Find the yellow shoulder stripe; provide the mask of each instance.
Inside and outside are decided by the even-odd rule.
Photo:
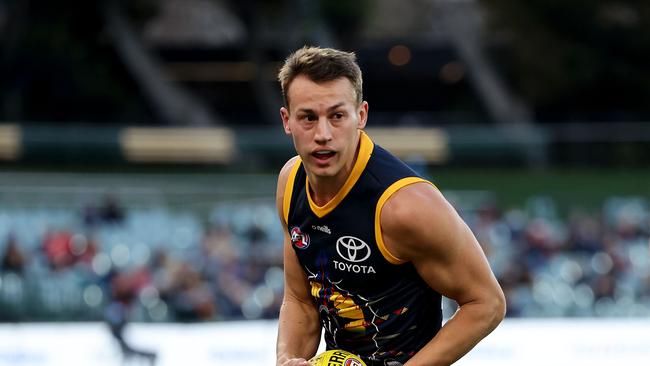
[[[393,264],[404,264],[406,261],[395,256],[388,251],[383,240],[381,225],[381,212],[384,204],[392,195],[400,189],[406,186],[414,183],[423,182],[433,185],[433,183],[418,177],[408,177],[397,181],[386,189],[377,202],[375,213],[375,240],[382,254],[387,261]]]
[[[294,164],[289,174],[285,187],[283,199],[283,218],[288,226],[288,218],[293,190],[296,175],[299,168],[301,164],[301,160],[299,157]]]

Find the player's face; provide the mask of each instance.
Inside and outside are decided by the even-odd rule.
[[[281,114],[285,132],[292,136],[295,148],[302,160],[307,172],[315,177],[335,177],[346,178],[352,169],[359,137],[359,130],[365,126],[367,118],[368,106],[367,102],[357,103],[356,93],[350,81],[344,77],[331,81],[319,83],[315,83],[305,76],[299,75],[291,83],[287,93],[289,104],[288,108],[281,108]]]

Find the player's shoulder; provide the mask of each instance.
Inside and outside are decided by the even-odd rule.
[[[394,210],[398,214],[405,215],[417,214],[418,210],[418,206],[421,210],[423,205],[431,206],[429,205],[437,206],[443,203],[444,198],[435,185],[427,180],[416,177],[402,179],[404,183],[395,185],[398,187],[391,195],[384,206],[384,209]]]
[[[294,166],[300,162],[300,157],[297,155],[288,160],[281,169],[279,173],[279,178],[286,178],[290,173]]]
[[[285,211],[287,211],[287,202],[285,202],[285,196],[289,197],[290,193],[287,192],[287,184],[292,173],[295,167],[300,164],[300,160],[299,156],[295,156],[286,162],[278,174],[278,178],[276,192],[276,204],[279,214],[283,221],[285,220]]]
[[[381,229],[390,251],[397,257],[406,260],[411,260],[426,252],[444,250],[444,245],[449,239],[450,229],[456,226],[458,219],[454,209],[435,186],[425,181],[420,181],[406,186],[395,192],[385,204],[381,212]],[[389,245],[394,242],[400,242],[399,246]]]
[[[300,157],[297,155],[287,161],[281,169],[278,176],[278,187],[284,187],[288,181],[289,177],[296,166],[300,164]]]
[[[420,224],[424,226],[434,225],[438,222],[435,218],[449,213],[451,206],[437,187],[430,182],[425,180],[413,180],[413,183],[404,185],[394,192],[387,200],[383,206],[381,214],[382,218],[382,226],[388,229],[393,228],[399,230],[407,229]]]
[[[277,186],[277,197],[280,198],[284,196],[285,188],[291,174],[295,167],[300,164],[300,156],[294,156],[286,162],[280,171],[278,175]]]

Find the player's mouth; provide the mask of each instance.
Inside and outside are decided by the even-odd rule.
[[[335,151],[329,150],[319,150],[312,152],[312,156],[320,163],[325,163],[331,159],[336,153]]]

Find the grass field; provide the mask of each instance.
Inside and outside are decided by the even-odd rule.
[[[569,170],[553,169],[542,171],[530,171],[499,169],[434,169],[429,170],[430,179],[442,190],[465,191],[485,191],[493,193],[498,202],[502,207],[521,206],[532,196],[545,196],[554,199],[560,208],[578,207],[587,209],[600,207],[607,198],[615,196],[628,196],[642,197],[650,201],[650,170],[578,169]]]

